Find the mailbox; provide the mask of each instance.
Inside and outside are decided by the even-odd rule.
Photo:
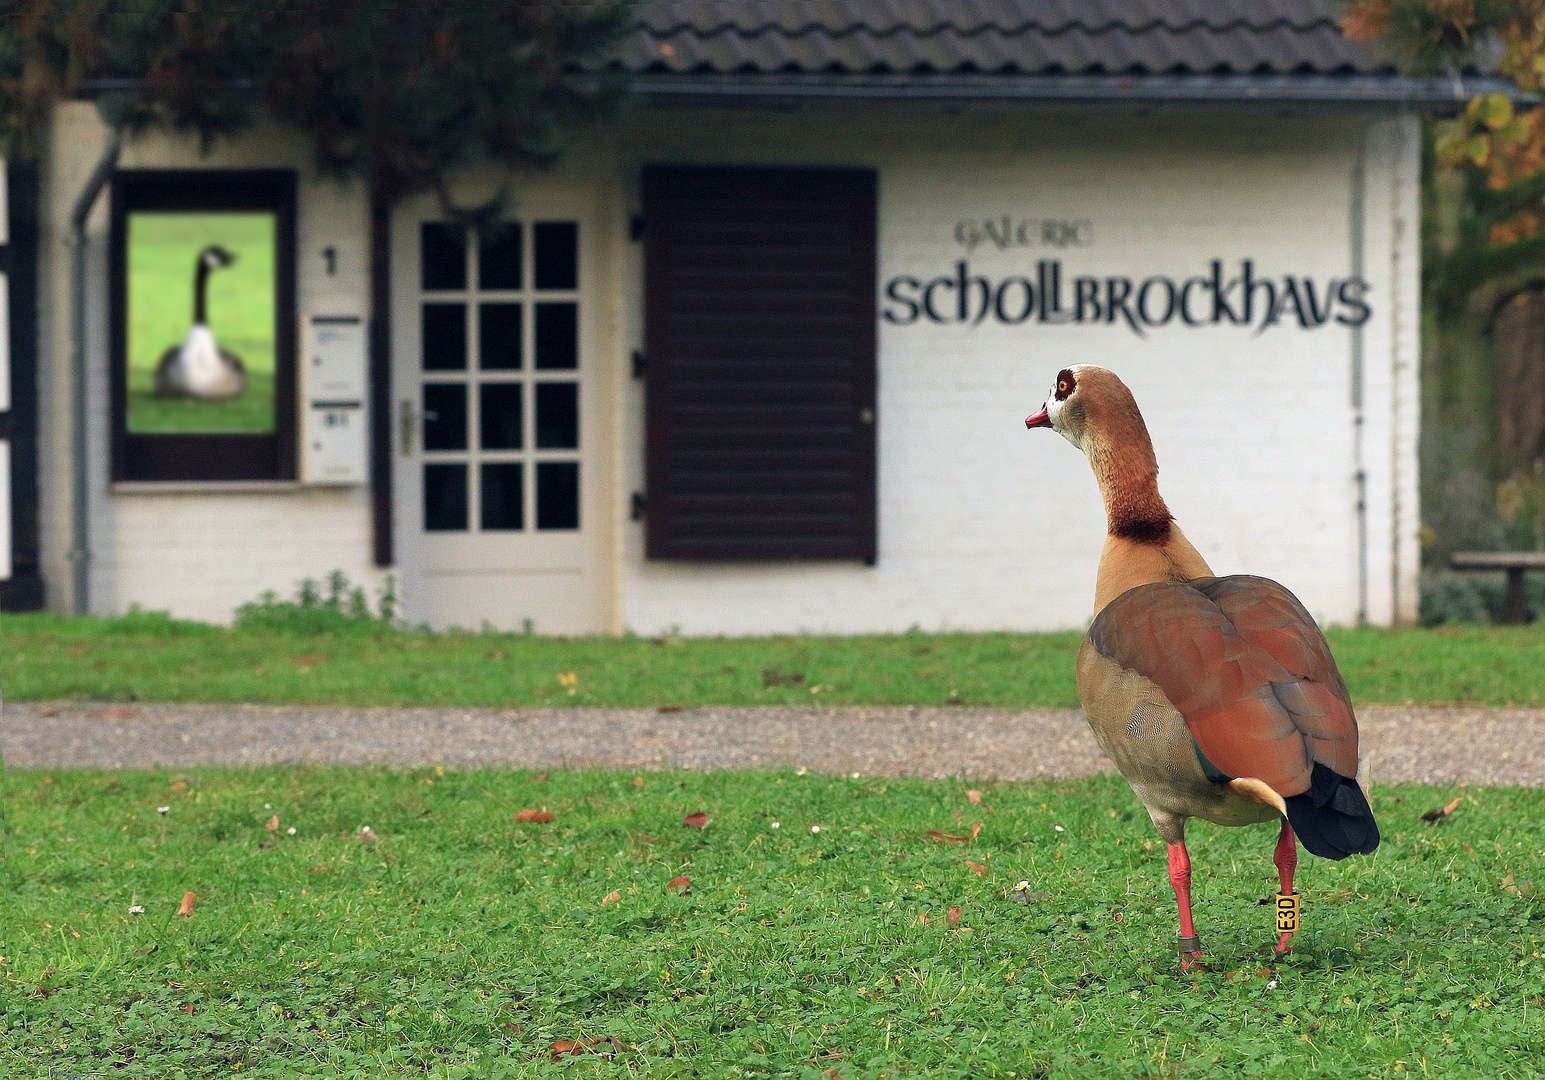
[[[366,350],[364,321],[358,316],[312,316],[307,319],[304,331],[302,374],[302,482],[320,485],[355,485],[367,480]]]

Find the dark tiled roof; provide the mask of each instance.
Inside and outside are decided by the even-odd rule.
[[[804,0],[646,0],[639,9],[638,28],[622,49],[621,65],[638,74],[841,75],[1099,75],[1158,76],[1207,75],[1394,76],[1395,69],[1365,46],[1350,41],[1338,30],[1339,6],[1332,0]]]

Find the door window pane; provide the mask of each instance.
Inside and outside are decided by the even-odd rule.
[[[538,383],[535,389],[536,419],[536,448],[541,449],[577,449],[579,442],[577,383]]]
[[[424,370],[464,370],[467,365],[467,342],[466,305],[457,303],[430,303],[423,305],[422,332],[422,357]]]
[[[570,303],[540,303],[536,305],[535,326],[535,368],[551,370],[571,370],[577,368],[578,347],[577,334],[577,304]]]
[[[483,383],[480,388],[480,446],[486,450],[517,450],[522,448],[523,440],[522,407],[522,385],[518,383]],[[539,387],[538,394],[539,406],[541,400]]]
[[[464,384],[426,383],[423,387],[423,448],[427,451],[464,450],[467,446],[467,389]]]
[[[523,465],[518,462],[502,463],[483,463],[480,469],[481,495],[480,526],[482,530],[519,530],[523,528]]]
[[[536,513],[538,529],[577,529],[579,525],[579,466],[577,462],[539,462],[536,466]]]
[[[459,463],[434,463],[424,465],[423,495],[424,499],[424,526],[426,531],[465,531],[468,526],[468,502],[467,465]]]
[[[540,289],[577,289],[577,222],[539,222],[534,225],[534,238],[535,288]]]
[[[466,287],[466,232],[441,222],[423,222],[421,226],[421,282],[423,290],[462,289]]]
[[[521,285],[521,232],[519,224],[511,222],[495,226],[480,233],[478,287],[483,290],[506,289],[519,289]]]
[[[522,305],[518,303],[486,303],[479,306],[479,367],[484,370],[519,370],[523,365],[521,332],[522,328]]]

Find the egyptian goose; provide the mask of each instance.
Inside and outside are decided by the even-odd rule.
[[[200,252],[195,265],[193,323],[182,344],[170,347],[161,357],[155,374],[154,387],[156,397],[189,397],[202,400],[223,401],[240,395],[247,385],[243,362],[239,357],[219,347],[206,318],[208,277],[213,270],[230,265],[237,259],[235,255],[219,245],[209,245]]]
[[[1185,971],[1202,957],[1190,905],[1190,863],[1183,836],[1190,816],[1229,826],[1282,819],[1275,859],[1284,898],[1292,898],[1297,855],[1295,836],[1310,853],[1335,860],[1376,850],[1380,837],[1369,803],[1358,783],[1358,732],[1348,692],[1323,635],[1301,603],[1282,584],[1244,574],[1217,578],[1174,521],[1157,488],[1157,462],[1145,423],[1130,391],[1110,370],[1082,364],[1061,371],[1042,409],[1027,418],[1027,428],[1050,427],[1086,453],[1104,498],[1108,530],[1097,574],[1094,620],[1079,653],[1076,675],[1080,700],[1097,742],[1128,780],[1168,847],[1168,867],[1179,910],[1179,946]],[[1277,900],[1290,915],[1279,921],[1277,952],[1289,952],[1297,900]]]

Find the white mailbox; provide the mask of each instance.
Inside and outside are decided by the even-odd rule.
[[[302,481],[309,484],[361,484],[367,480],[366,349],[364,321],[358,316],[313,316],[306,319],[302,371],[303,416],[302,421]]]

